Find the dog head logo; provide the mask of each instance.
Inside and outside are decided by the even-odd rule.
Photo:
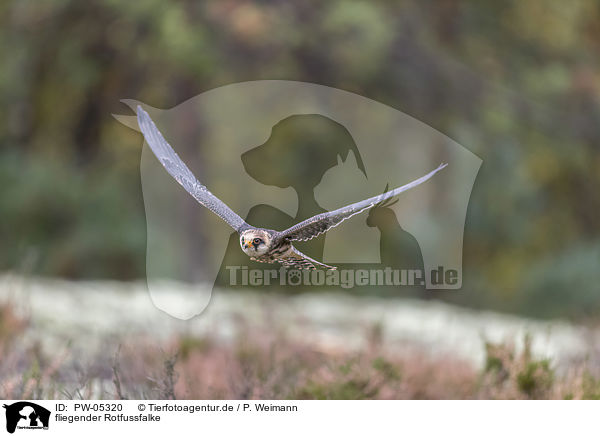
[[[22,401],[8,405],[4,405],[6,416],[6,428],[9,433],[14,433],[16,429],[48,429],[50,416],[51,412],[43,407],[31,402]]]

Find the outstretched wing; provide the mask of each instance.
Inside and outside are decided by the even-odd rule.
[[[146,111],[139,106],[137,108],[137,115],[138,123],[146,141],[159,161],[171,176],[189,193],[201,204],[210,210],[221,218],[234,229],[239,232],[243,227],[250,227],[245,221],[197,180],[191,171],[176,153],[170,145],[164,138]]]
[[[405,185],[384,193],[330,212],[326,212],[312,217],[293,226],[277,234],[276,238],[286,239],[292,241],[307,241],[325,232],[338,225],[343,221],[353,216],[371,208],[401,193],[419,185],[431,178],[436,173],[447,166],[447,164],[441,164],[440,166],[426,175]]]
[[[315,264],[331,270],[337,269],[336,267],[325,264],[315,260],[310,257],[299,251],[295,247],[291,247],[293,248],[284,256],[276,259],[276,261],[280,262],[286,267],[302,269],[316,269]]]

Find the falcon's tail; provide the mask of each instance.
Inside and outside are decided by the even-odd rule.
[[[323,267],[327,269],[334,270],[338,267],[328,265],[320,262],[306,255],[298,250],[293,246],[292,249],[283,257],[277,259],[277,261],[281,263],[287,267],[291,267],[301,269],[316,269],[315,264],[319,266]]]

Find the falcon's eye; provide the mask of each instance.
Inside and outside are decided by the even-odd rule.
[[[253,242],[255,245],[259,245],[262,242],[260,238],[255,238],[253,241]]]

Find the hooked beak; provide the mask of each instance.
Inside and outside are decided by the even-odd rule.
[[[250,248],[252,247],[252,243],[247,242],[245,245],[246,248]]]

